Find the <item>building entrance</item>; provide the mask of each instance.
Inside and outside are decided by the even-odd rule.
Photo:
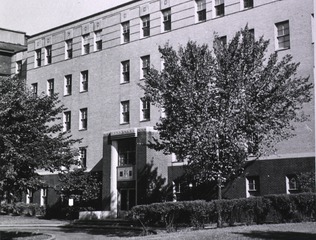
[[[120,210],[122,211],[126,211],[130,210],[134,205],[135,207],[136,201],[136,196],[135,189],[121,189],[120,192]]]

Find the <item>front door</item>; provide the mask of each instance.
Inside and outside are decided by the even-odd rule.
[[[135,189],[121,189],[120,192],[120,210],[122,211],[126,211],[130,210],[134,205],[135,207],[136,199]]]

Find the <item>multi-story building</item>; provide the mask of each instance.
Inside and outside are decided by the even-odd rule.
[[[26,41],[27,37],[25,33],[23,32],[16,31],[0,28],[0,76],[8,76],[17,75],[24,80],[26,76],[26,49],[27,51]]]
[[[290,53],[296,62],[301,62],[298,75],[310,77],[310,81],[314,83],[315,71],[315,38],[314,21],[315,1],[311,0],[300,1],[290,0],[277,1],[273,0],[135,0],[119,6],[37,34],[29,37],[27,45],[27,85],[31,86],[35,94],[46,93],[46,94],[59,93],[60,99],[67,109],[63,114],[64,131],[69,131],[74,138],[83,138],[82,142],[77,146],[80,150],[80,158],[89,171],[103,171],[103,210],[113,213],[130,209],[133,205],[141,203],[142,189],[137,185],[138,170],[151,163],[158,168],[158,173],[165,177],[169,183],[176,180],[180,174],[183,163],[178,163],[173,156],[166,156],[149,148],[145,145],[152,137],[158,134],[152,129],[161,116],[161,110],[154,107],[143,99],[143,93],[139,86],[142,82],[150,65],[159,70],[162,65],[158,47],[168,42],[175,47],[186,44],[188,40],[194,40],[201,44],[206,42],[211,47],[216,34],[229,41],[237,31],[246,26],[253,31],[255,38],[263,37],[270,40],[269,53],[277,51],[280,57]],[[297,124],[297,136],[278,145],[279,153],[254,162],[226,193],[226,197],[242,197],[272,193],[285,193],[295,189],[288,188],[292,175],[299,171],[315,171],[315,105],[314,100],[304,106],[305,112],[310,114],[310,121]],[[47,176],[48,181],[55,182],[56,176]]]

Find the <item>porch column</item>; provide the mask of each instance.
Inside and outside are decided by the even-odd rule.
[[[118,202],[117,197],[118,197],[117,186],[117,176],[118,156],[118,145],[117,141],[112,141],[111,150],[111,163],[110,182],[110,187],[111,197],[110,210],[112,214],[112,215],[117,217],[117,206]]]

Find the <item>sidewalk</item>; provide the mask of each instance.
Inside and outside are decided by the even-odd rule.
[[[22,227],[59,227],[67,225],[71,223],[71,221],[59,220],[54,220],[56,219],[50,220],[44,219],[40,219],[36,217],[16,216],[4,215],[0,215],[0,228],[15,227],[15,226]]]

